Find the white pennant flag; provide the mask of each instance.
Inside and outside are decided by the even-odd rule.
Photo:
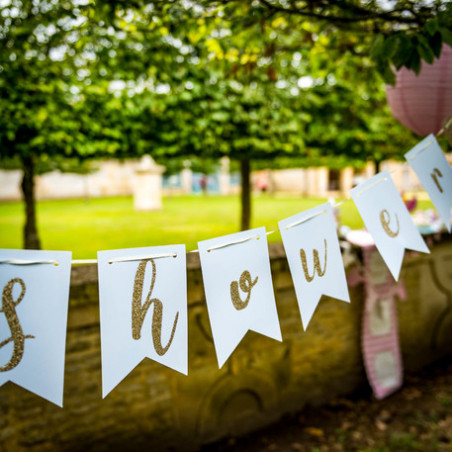
[[[154,360],[184,374],[188,374],[187,296],[185,245],[169,245],[98,252],[99,291],[102,363],[102,391],[104,397],[114,388],[146,357]]]
[[[245,335],[249,329],[278,340],[282,340],[273,289],[265,228],[264,227],[204,241],[198,243],[205,291],[208,310],[219,367],[221,368]]]
[[[448,231],[451,232],[450,215],[450,210],[452,202],[452,169],[449,164],[434,135],[430,135],[416,145],[412,150],[405,154],[405,158],[414,170],[422,185],[428,194],[445,224]]]
[[[331,205],[327,203],[278,222],[293,281],[304,329],[306,329],[319,302],[322,294],[348,302],[350,301],[345,273]]]
[[[377,248],[396,281],[399,275],[403,259],[405,248],[427,253],[429,250],[412,220],[408,211],[388,171],[383,171],[351,190],[351,195],[368,230],[375,242]]]
[[[42,397],[59,406],[63,405],[64,372],[71,261],[71,253],[62,251],[8,250],[2,249],[0,253],[0,288],[2,292],[2,303],[0,313],[0,386],[10,381]]]

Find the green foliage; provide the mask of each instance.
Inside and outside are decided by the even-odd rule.
[[[419,72],[422,60],[430,63],[440,55],[443,44],[452,45],[452,4],[447,1],[426,1],[394,0],[385,2],[381,1],[364,1],[348,0],[333,2],[326,0],[292,0],[288,2],[284,0],[228,1],[204,0],[204,4],[216,11],[222,11],[227,19],[232,22],[234,31],[249,27],[258,26],[263,30],[267,27],[276,24],[290,24],[290,31],[308,30],[306,24],[314,25],[317,31],[309,31],[299,43],[315,44],[320,35],[329,35],[339,32],[357,38],[357,42],[345,50],[352,53],[357,52],[364,56],[371,56],[379,72],[388,84],[394,82],[393,66],[398,69],[403,66]]]
[[[246,158],[286,161],[290,158],[304,166],[326,164],[339,168],[349,164],[357,166],[369,158],[378,160],[401,155],[400,148],[405,149],[413,142],[413,135],[394,122],[386,103],[384,85],[376,74],[374,61],[362,54],[360,38],[351,33],[323,28],[318,24],[303,23],[298,29],[291,18],[279,17],[265,23],[255,22],[241,27],[238,17],[253,19],[251,6],[243,2],[234,9],[235,20],[227,21],[219,19],[219,11],[229,11],[220,6],[212,17],[199,20],[200,29],[204,29],[204,38],[199,31],[192,39],[200,58],[185,86],[172,93],[173,102],[170,116],[171,131],[166,136],[168,143],[172,140],[179,144],[179,151],[213,156],[228,155],[235,159]]]
[[[172,109],[168,113],[171,130],[165,137],[163,152],[174,147],[175,151],[214,158],[227,155],[234,159],[247,158],[271,158],[277,155],[286,154],[298,155],[303,149],[304,145],[301,129],[300,113],[295,109],[298,100],[285,91],[277,89],[274,85],[254,84],[244,85],[234,80],[220,79],[221,73],[211,80],[195,80],[190,92],[184,91],[174,97]]]
[[[424,20],[421,27],[407,30],[390,30],[383,34],[379,34],[374,41],[371,54],[377,63],[377,67],[382,74],[386,81],[392,84],[395,82],[394,74],[391,67],[398,69],[405,67],[419,73],[422,60],[431,65],[440,55],[443,45],[447,45],[452,46],[452,5],[445,3],[443,9],[438,8],[437,15]]]
[[[199,173],[207,175],[214,173],[219,169],[220,165],[219,161],[216,159],[204,158],[200,158],[195,156],[188,159],[185,157],[173,158],[163,158],[159,159],[159,163],[165,166],[165,176],[168,176],[178,174],[185,168],[188,168],[195,173]]]
[[[290,157],[306,164],[324,164],[326,160],[339,167],[347,160],[354,165],[369,158],[381,159],[399,153],[400,144],[407,148],[413,135],[394,124],[386,105],[383,85],[375,73],[378,69],[388,81],[393,79],[392,66],[419,69],[421,60],[430,62],[439,55],[443,43],[451,43],[451,5],[441,1],[416,6],[407,1],[395,1],[385,10],[376,2],[292,2],[291,11],[283,1],[221,1],[176,2],[68,1],[63,2],[10,0],[3,2],[0,32],[0,108],[3,117],[0,126],[0,157],[35,155],[87,158],[140,156],[148,152],[158,159],[196,155],[215,159],[225,154],[233,158],[268,159]]]
[[[0,152],[2,157],[17,155],[26,156],[30,154],[61,155],[65,156],[82,155],[88,153],[92,144],[88,143],[86,131],[92,124],[78,93],[86,86],[88,70],[88,51],[85,45],[91,6],[74,6],[66,2],[22,2],[16,1],[5,2],[2,11],[3,22],[0,28],[0,109],[2,113],[2,121],[0,127]]]

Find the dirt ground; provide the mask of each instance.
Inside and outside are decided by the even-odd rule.
[[[372,452],[395,451],[399,452],[410,451],[452,451],[452,356],[416,374],[406,376],[403,388],[385,400],[376,401],[369,392],[337,400],[327,406],[306,409],[298,415],[282,419],[279,423],[243,438],[232,438],[203,448],[201,452],[308,452],[355,451]]]

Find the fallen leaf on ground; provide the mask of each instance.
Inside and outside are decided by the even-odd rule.
[[[318,428],[312,427],[307,427],[303,429],[304,432],[312,436],[317,437],[323,437],[324,435],[324,434],[323,430]]]
[[[355,424],[354,423],[349,421],[346,421],[342,423],[341,428],[343,430],[348,430],[352,428]]]
[[[379,416],[378,416],[381,421],[386,422],[391,418],[391,413],[387,410],[382,410],[379,414]]]
[[[387,429],[387,424],[378,419],[375,422],[375,424],[378,430],[382,431],[386,431]]]
[[[414,400],[422,396],[422,392],[415,388],[406,388],[403,392],[404,398],[408,400]]]

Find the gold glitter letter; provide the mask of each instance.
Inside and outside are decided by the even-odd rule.
[[[249,271],[245,270],[240,277],[239,283],[235,281],[231,282],[230,287],[230,291],[232,302],[234,306],[237,310],[241,310],[247,307],[250,300],[251,295],[251,291],[258,281],[258,277],[257,276],[253,282]],[[240,289],[247,294],[246,300],[242,301],[239,292],[238,286],[240,285]]]
[[[389,226],[391,220],[390,217],[389,212],[385,209],[380,212],[380,221],[382,225],[384,230],[388,236],[393,238],[399,235],[399,222],[397,214],[395,216],[397,225],[396,227],[396,231],[392,231]]]
[[[327,242],[324,238],[324,245],[325,249],[324,253],[325,261],[323,271],[320,264],[319,254],[318,250],[314,249],[313,251],[314,269],[312,276],[309,273],[307,263],[306,253],[304,249],[300,249],[300,254],[304,275],[307,281],[310,282],[314,279],[316,271],[319,277],[321,277],[325,274],[327,266]]]
[[[10,342],[13,342],[13,353],[9,362],[0,368],[0,372],[3,372],[11,370],[17,366],[22,359],[24,352],[24,342],[26,338],[35,338],[31,335],[24,335],[15,308],[21,302],[25,294],[26,289],[24,281],[19,278],[14,278],[5,285],[2,295],[2,308],[0,312],[4,313],[11,333],[11,337],[5,340],[0,343],[0,349],[2,348]],[[13,289],[15,282],[21,285],[21,293],[15,302],[13,298]]]
[[[162,302],[156,298],[151,299],[153,289],[155,284],[156,276],[156,266],[153,259],[145,259],[140,262],[137,270],[134,283],[132,306],[132,337],[136,340],[140,339],[142,327],[145,317],[152,303],[154,303],[154,308],[152,320],[152,334],[154,347],[158,355],[163,356],[168,350],[173,340],[178,320],[179,312],[176,315],[169,341],[164,348],[161,343],[161,335],[163,308]],[[149,261],[152,265],[152,276],[150,288],[143,306],[141,303],[146,266]]]
[[[431,174],[431,176],[437,187],[441,194],[442,192],[443,194],[443,190],[440,184],[439,185],[438,176],[443,178],[443,176],[439,169],[435,168]]]

